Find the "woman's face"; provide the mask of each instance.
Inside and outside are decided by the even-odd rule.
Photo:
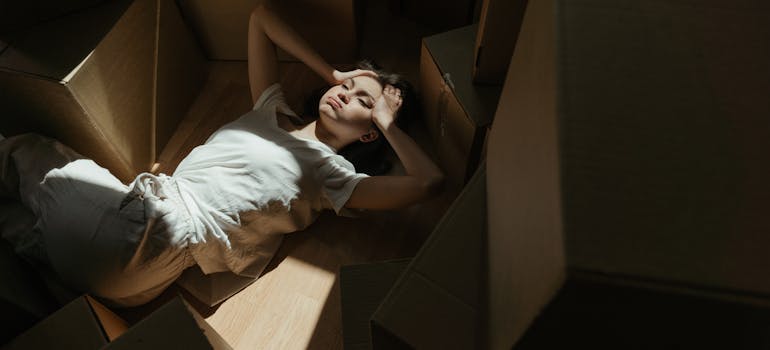
[[[357,76],[332,87],[322,96],[319,105],[319,116],[327,127],[339,137],[350,138],[358,138],[367,133],[373,128],[372,121],[372,109],[375,103],[382,93],[382,87],[378,81],[371,77],[365,76]]]

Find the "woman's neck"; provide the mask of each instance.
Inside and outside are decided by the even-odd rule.
[[[316,120],[300,128],[290,131],[289,133],[296,137],[315,140],[323,143],[335,150],[338,150],[344,147],[344,142],[338,138],[332,133],[327,130],[323,125]]]

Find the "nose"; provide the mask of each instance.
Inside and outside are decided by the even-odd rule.
[[[341,92],[337,95],[340,100],[342,100],[345,104],[349,103],[349,98],[346,93]]]

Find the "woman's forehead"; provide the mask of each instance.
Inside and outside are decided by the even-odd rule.
[[[382,94],[383,87],[378,80],[372,77],[366,76],[358,76],[351,79],[355,87],[362,89],[368,92],[372,97],[377,98]]]

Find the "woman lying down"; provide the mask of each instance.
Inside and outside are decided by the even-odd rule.
[[[261,6],[252,11],[249,25],[248,62],[253,110],[216,131],[208,140],[183,159],[172,176],[142,173],[128,187],[103,168],[56,141],[33,134],[22,135],[0,141],[0,197],[18,199],[38,217],[31,235],[11,243],[27,258],[49,266],[65,284],[79,291],[91,293],[121,307],[147,303],[165,289],[187,268],[197,264],[205,274],[226,271],[257,278],[281,244],[281,234],[305,229],[326,205],[338,213],[345,208],[382,209],[405,207],[434,195],[443,179],[441,171],[395,123],[404,100],[401,87],[406,86],[394,75],[364,69],[342,72],[335,70],[269,9]],[[279,46],[305,63],[332,85],[317,104],[318,119],[303,125],[292,122],[300,118],[286,105],[279,83],[275,46]],[[405,176],[370,176],[357,172],[351,163],[336,152],[349,146],[377,141],[387,140],[405,168]]]

